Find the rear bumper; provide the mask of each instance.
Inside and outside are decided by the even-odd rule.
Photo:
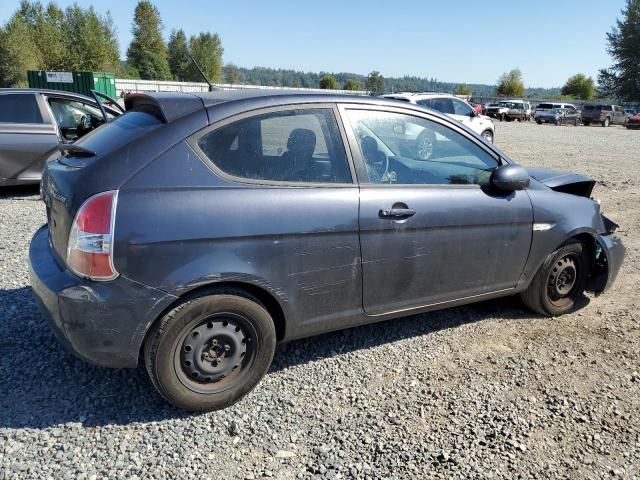
[[[29,252],[31,286],[37,303],[59,341],[70,351],[81,359],[97,365],[111,367],[133,367],[137,365],[140,348],[148,327],[177,297],[122,277],[109,282],[96,282],[80,278],[63,269],[56,263],[49,243],[47,226],[43,226],[33,237]]]

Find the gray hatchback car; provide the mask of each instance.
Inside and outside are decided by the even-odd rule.
[[[594,182],[584,176],[539,170],[525,170],[464,126],[442,114],[408,103],[378,98],[265,91],[230,91],[201,94],[131,94],[126,100],[127,113],[78,140],[75,148],[48,162],[41,187],[49,222],[34,235],[30,248],[31,281],[35,296],[60,341],[83,360],[107,367],[135,367],[142,356],[153,385],[169,402],[192,411],[225,408],[249,392],[269,369],[276,343],[400,316],[516,294],[538,314],[558,316],[578,308],[584,291],[602,292],[613,283],[623,259],[624,248],[613,232],[617,226],[601,214],[599,204],[590,198]],[[413,143],[427,135],[431,140],[429,160],[423,160]]]

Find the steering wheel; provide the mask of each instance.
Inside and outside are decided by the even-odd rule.
[[[81,116],[81,117],[77,127],[80,133],[84,134],[91,130],[93,127],[91,120],[91,116],[87,114],[85,114]]]

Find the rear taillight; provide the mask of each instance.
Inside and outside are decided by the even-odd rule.
[[[113,234],[117,196],[117,191],[108,191],[93,196],[84,202],[76,214],[70,231],[67,255],[67,265],[75,274],[92,280],[105,281],[115,279],[118,275],[113,265]]]

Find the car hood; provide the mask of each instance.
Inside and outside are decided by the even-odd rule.
[[[537,168],[532,168],[527,170],[531,177],[555,191],[572,194],[589,198],[595,185],[596,181],[583,175],[567,172],[563,172]]]

